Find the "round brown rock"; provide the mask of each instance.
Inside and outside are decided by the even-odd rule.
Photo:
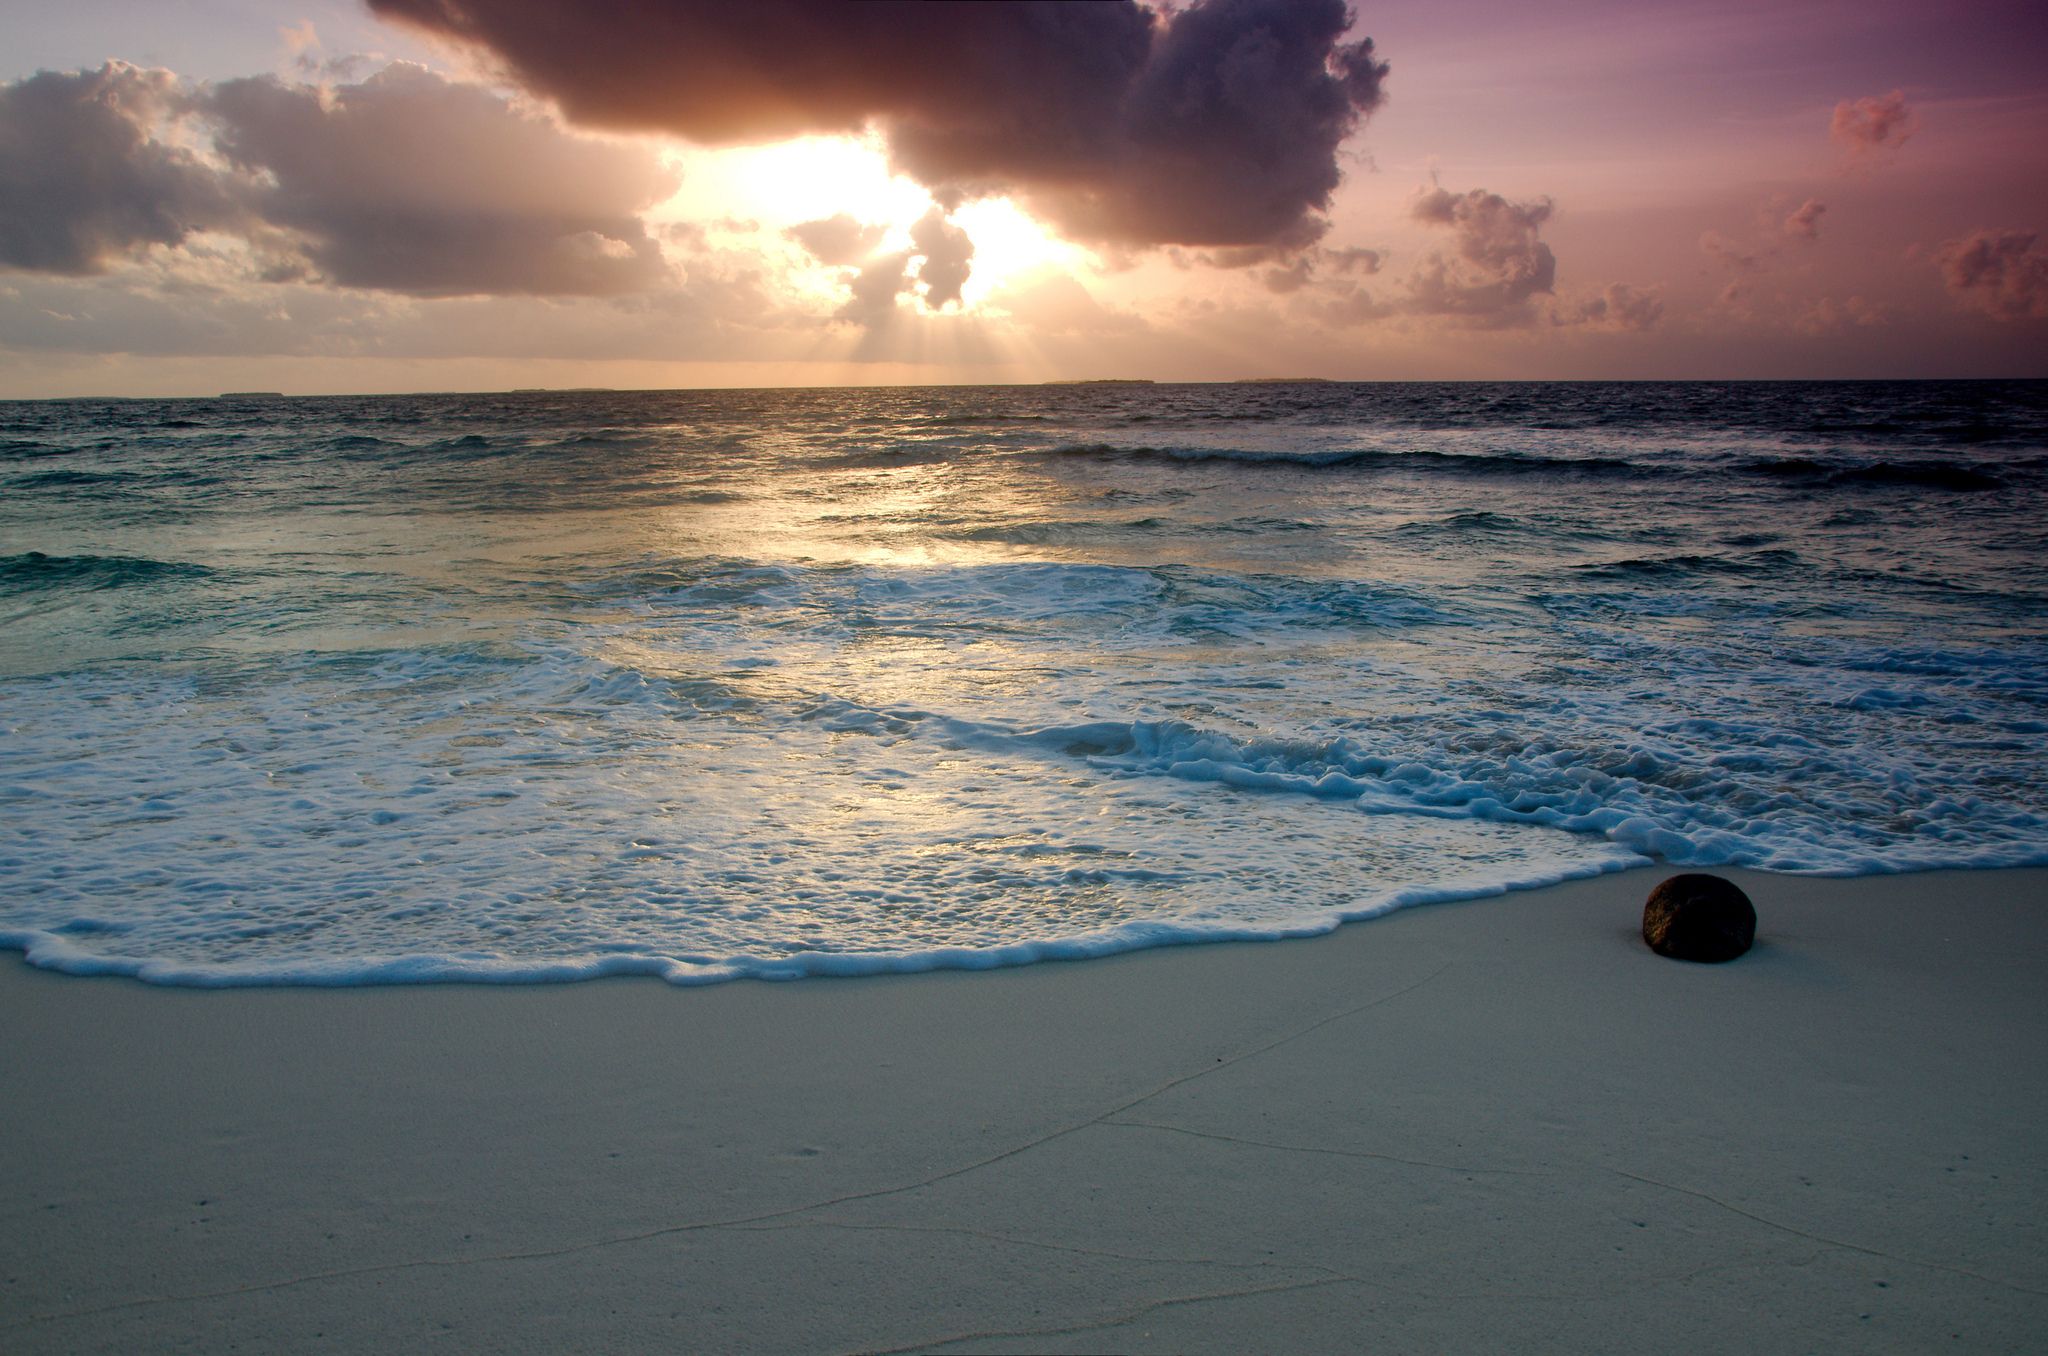
[[[1732,882],[1711,874],[1689,873],[1668,878],[1651,892],[1645,906],[1642,929],[1644,938],[1653,951],[1670,958],[1702,962],[1726,962],[1742,955],[1753,946],[1757,917],[1749,898]]]

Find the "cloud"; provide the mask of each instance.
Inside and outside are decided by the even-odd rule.
[[[1305,309],[1324,324],[1336,328],[1348,328],[1385,319],[1396,309],[1377,300],[1370,291],[1353,282],[1339,281],[1323,285],[1313,296]]]
[[[1030,204],[1074,235],[1135,243],[1305,246],[1322,236],[1327,223],[1319,214],[1340,180],[1335,151],[1360,118],[1380,105],[1386,69],[1368,40],[1339,45],[1349,17],[1339,0],[1210,0],[1174,15],[1131,87],[1105,143],[1113,152],[1078,181],[1024,186]]]
[[[266,77],[228,81],[205,92],[199,106],[217,130],[217,150],[237,169],[266,182],[254,205],[269,224],[297,234],[309,263],[333,283],[431,296],[503,294],[614,295],[648,288],[663,279],[668,268],[638,214],[675,191],[676,180],[651,150],[575,137],[541,117],[522,112],[481,87],[452,83],[421,68],[397,63],[361,83],[325,90]]]
[[[1936,262],[1949,293],[1961,303],[2003,321],[2048,318],[2048,253],[2035,248],[2036,233],[1980,229],[1960,239],[1945,242],[1936,253]]]
[[[1857,154],[1896,149],[1917,130],[1917,116],[1907,104],[1901,90],[1895,89],[1888,94],[1843,101],[1837,104],[1833,112],[1830,127],[1831,137]]]
[[[1760,257],[1756,254],[1745,250],[1739,243],[1718,231],[1708,230],[1701,235],[1699,245],[1701,252],[1730,268],[1739,271],[1752,271],[1760,267]]]
[[[1502,325],[1528,320],[1530,298],[1553,291],[1556,263],[1550,248],[1539,239],[1539,230],[1554,210],[1549,198],[1514,204],[1500,195],[1476,189],[1460,195],[1435,186],[1419,194],[1411,205],[1411,216],[1428,225],[1448,228],[1455,234],[1452,251],[1431,253],[1408,278],[1408,308],[1421,313],[1464,316],[1479,324]]]
[[[1277,256],[1274,266],[1261,274],[1261,282],[1268,291],[1278,294],[1294,293],[1309,285],[1320,270],[1344,276],[1355,274],[1368,276],[1378,272],[1385,257],[1380,251],[1357,247],[1329,248],[1313,246],[1290,255]],[[1331,290],[1341,293],[1346,288],[1339,286]]]
[[[1379,251],[1355,247],[1328,248],[1315,244],[1291,247],[1270,244],[1191,251],[1170,248],[1166,255],[1177,268],[1188,269],[1200,265],[1223,270],[1249,269],[1264,266],[1257,278],[1267,291],[1281,295],[1295,293],[1312,284],[1320,270],[1345,275],[1356,273],[1367,275],[1377,272],[1384,257]]]
[[[1553,325],[1577,325],[1595,329],[1640,333],[1654,329],[1664,313],[1664,302],[1656,289],[1642,289],[1625,282],[1607,284],[1601,293],[1578,304],[1576,308],[1561,310],[1553,315]]]
[[[1860,295],[1854,295],[1840,303],[1829,297],[1822,297],[1802,309],[1792,318],[1790,325],[1793,332],[1810,337],[1824,337],[1840,334],[1851,325],[1866,327],[1881,325],[1891,319],[1888,309],[1871,302]]]
[[[21,275],[0,289],[0,350],[47,353],[235,356],[286,355],[352,358],[693,359],[785,358],[816,343],[816,318],[785,308],[756,271],[733,257],[694,259],[687,280],[661,291],[622,297],[477,296],[426,301],[399,293],[336,288],[312,283],[250,285],[224,256],[152,258],[144,266],[90,279]]]
[[[323,45],[312,19],[302,19],[297,25],[280,26],[277,31],[278,37],[293,66],[302,71],[317,72],[321,64],[314,55]]]
[[[0,88],[0,265],[71,276],[97,273],[149,246],[182,247],[198,231],[221,231],[246,241],[254,275],[273,282],[321,278],[333,284],[434,296],[505,294],[615,295],[659,285],[669,269],[638,214],[674,191],[676,180],[652,151],[575,136],[479,87],[452,83],[418,67],[395,65],[360,83],[320,88],[263,77],[189,88],[173,74],[112,63],[96,71],[35,76]]]
[[[843,262],[862,261],[860,269],[844,275],[849,297],[834,316],[875,331],[887,326],[898,316],[897,297],[906,292],[917,293],[927,312],[962,302],[961,289],[970,275],[974,246],[967,232],[949,221],[943,209],[934,205],[911,229],[910,248],[874,256],[870,247],[849,258],[846,251],[881,237],[882,228],[860,226],[849,217],[841,216],[792,228],[789,234],[819,238],[824,250]],[[813,248],[822,263],[828,261]]]
[[[863,224],[850,215],[841,213],[831,217],[800,223],[786,229],[785,234],[799,243],[821,264],[835,266],[858,264],[872,254],[887,232],[887,226]]]
[[[966,232],[948,221],[942,208],[934,206],[911,229],[914,251],[922,256],[916,276],[925,288],[922,298],[927,308],[935,311],[949,303],[960,304],[962,287],[970,274],[974,245]]]
[[[1198,265],[1225,270],[1245,269],[1268,264],[1283,264],[1294,259],[1311,246],[1268,242],[1194,251],[1168,250],[1168,256],[1177,267],[1186,268]]]
[[[569,7],[551,0],[369,0],[376,13],[491,52],[532,89],[557,101],[570,120],[594,126],[673,133],[708,143],[758,142],[875,127],[885,135],[894,165],[930,187],[972,195],[1011,193],[1069,235],[1109,245],[1306,246],[1327,228],[1322,214],[1338,181],[1337,146],[1381,102],[1387,69],[1368,39],[1342,41],[1351,18],[1341,0],[1206,0],[1162,14],[1133,3],[929,5],[890,0],[853,4],[758,0],[743,7],[700,0],[660,5],[604,0]]]
[[[1079,282],[1067,273],[1055,272],[1036,276],[997,293],[992,300],[1020,325],[1034,333],[1075,336],[1134,336],[1144,332],[1147,324],[1134,314],[1105,307]]]
[[[1310,258],[1304,255],[1295,259],[1292,264],[1267,270],[1261,277],[1262,285],[1270,292],[1277,294],[1286,294],[1299,291],[1310,282],[1313,268]]]
[[[1364,275],[1377,274],[1385,260],[1382,252],[1360,247],[1321,248],[1318,252],[1319,261],[1327,263],[1335,272],[1347,274],[1355,272]]]
[[[896,297],[914,286],[907,270],[913,256],[906,250],[872,258],[848,280],[849,298],[835,313],[835,318],[845,320],[869,329],[878,329],[887,325],[897,314]]]
[[[227,185],[189,152],[156,139],[156,129],[185,110],[185,97],[173,73],[112,62],[94,71],[42,73],[0,88],[0,266],[70,275],[99,274],[121,257],[151,245],[175,246],[192,232],[233,220],[238,211]]]
[[[1786,236],[1807,241],[1816,241],[1818,237],[1818,220],[1827,209],[1825,203],[1816,198],[1808,198],[1802,205],[1789,214],[1782,223],[1782,231]]]

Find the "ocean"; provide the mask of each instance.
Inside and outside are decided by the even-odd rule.
[[[1646,863],[1840,875],[2048,862],[2048,382],[1393,384],[1285,383],[73,401],[0,404],[0,942],[53,969],[188,985],[555,981],[629,972],[683,983],[1017,964],[1176,943],[1311,935],[1412,904],[1496,894]]]

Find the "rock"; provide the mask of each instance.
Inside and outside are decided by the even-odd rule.
[[[1732,882],[1711,874],[1689,873],[1668,878],[1650,893],[1644,911],[1642,930],[1645,941],[1653,951],[1670,958],[1704,962],[1724,962],[1740,956],[1751,948],[1756,930],[1756,913],[1748,897]]]

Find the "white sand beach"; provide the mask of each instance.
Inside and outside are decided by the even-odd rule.
[[[0,1140],[10,1172],[0,1236],[0,1348],[10,1352],[297,1350],[716,1351],[2027,1351],[2048,1341],[2047,870],[1826,880],[1735,873],[1761,914],[1757,949],[1725,967],[1661,960],[1635,934],[1642,898],[1665,871],[1635,871],[1504,899],[1414,909],[1313,941],[1188,947],[1006,971],[676,989],[648,979],[542,986],[195,991],[0,967]]]

